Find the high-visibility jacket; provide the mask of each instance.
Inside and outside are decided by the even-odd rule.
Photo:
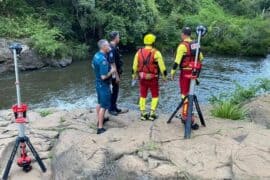
[[[155,49],[151,46],[146,46],[143,48],[138,50],[134,58],[133,64],[132,75],[133,77],[137,75],[138,72],[143,72],[153,74],[157,74],[160,72],[163,77],[166,77],[167,73],[166,71],[166,67],[161,54],[157,49]],[[148,62],[145,62],[143,63],[144,60],[147,60],[147,56],[149,56],[149,53],[151,52]]]
[[[153,49],[141,48],[138,52],[138,72],[150,73],[156,75],[159,73],[158,63],[155,60],[155,55],[156,51],[153,47]]]
[[[191,38],[187,38],[181,43],[180,44],[177,49],[176,57],[174,62],[178,65],[179,65],[182,70],[191,70],[191,68],[187,66],[187,62],[193,59],[194,61],[195,55],[191,53],[193,52],[188,52],[191,50],[189,45],[192,41]],[[202,61],[203,59],[203,55],[200,51],[199,57],[199,61]],[[171,74],[175,74],[175,70],[177,69],[172,69]]]

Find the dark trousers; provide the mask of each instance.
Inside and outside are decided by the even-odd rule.
[[[116,83],[116,79],[113,78],[112,81],[112,88],[111,101],[111,105],[109,110],[111,111],[115,111],[117,108],[117,103],[116,105],[117,101],[119,92],[119,83]]]

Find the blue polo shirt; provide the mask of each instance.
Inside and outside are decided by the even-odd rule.
[[[108,62],[107,58],[105,54],[101,52],[97,52],[94,57],[92,62],[92,66],[94,69],[96,77],[96,86],[99,87],[103,85],[105,86],[109,86],[110,84],[110,79],[104,80],[101,79],[102,74],[103,75],[107,75],[108,74],[110,70],[110,66]]]

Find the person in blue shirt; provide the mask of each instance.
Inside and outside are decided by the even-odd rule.
[[[107,40],[103,39],[102,39],[98,41],[99,52],[95,54],[92,62],[92,66],[94,69],[95,74],[96,78],[96,90],[97,94],[98,102],[96,109],[98,120],[98,125],[97,134],[100,134],[105,132],[107,130],[103,127],[104,117],[106,110],[110,108],[111,90],[110,91],[111,78],[113,74],[115,74],[116,70],[113,66],[111,67],[107,59],[107,54],[110,50],[110,46]]]

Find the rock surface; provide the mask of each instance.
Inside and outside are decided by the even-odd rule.
[[[31,48],[27,45],[29,40],[27,39],[23,39],[21,40],[17,40],[18,43],[19,41],[22,45],[23,50],[22,51],[19,57],[19,62],[18,60],[19,68],[22,70],[34,70],[42,68],[46,66],[59,67],[65,67],[71,64],[72,62],[72,58],[53,59],[45,58],[39,55],[38,54],[35,50]],[[11,52],[9,49],[9,45],[15,40],[10,40],[2,38],[0,38],[0,74],[5,72],[12,71],[14,70],[13,61],[13,57]]]
[[[270,110],[269,106],[270,102],[270,96],[268,95],[263,95],[259,97],[254,99],[252,102],[247,104],[246,107],[248,109],[249,115],[249,119],[254,122],[265,126],[269,129],[270,129]]]
[[[138,120],[138,113],[131,112],[114,117],[106,124],[107,132],[101,135],[96,135],[96,114],[90,110],[79,110],[69,111],[53,110],[45,117],[41,117],[38,110],[32,111],[28,114],[29,122],[27,131],[32,142],[44,160],[49,170],[45,173],[41,173],[35,162],[32,172],[25,174],[13,163],[10,179],[50,179],[61,180],[122,179],[211,179],[241,179],[245,180],[262,179],[270,179],[270,131],[266,127],[248,120],[236,121],[218,119],[209,115],[207,110],[204,110],[207,127],[201,127],[199,131],[194,131],[190,140],[183,140],[183,126],[179,120],[173,119],[171,124],[166,124],[167,115],[161,115],[156,122],[142,122]],[[0,170],[3,170],[13,142],[17,134],[16,124],[10,122],[13,117],[9,110],[0,111]],[[264,101],[261,108],[269,109],[270,101]],[[270,115],[269,110],[264,112],[268,122]],[[248,105],[252,107],[256,104],[255,100]],[[261,115],[257,114],[253,118],[257,118]]]

